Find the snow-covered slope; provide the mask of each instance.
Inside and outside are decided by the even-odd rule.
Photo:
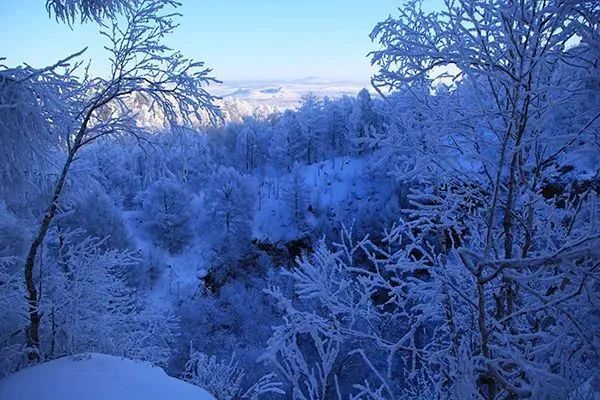
[[[5,400],[133,400],[139,399],[150,400],[214,400],[214,398],[203,389],[168,376],[162,369],[148,364],[106,355],[93,353],[63,358],[34,366],[20,371],[0,381],[0,399]]]
[[[371,212],[381,213],[380,205],[394,202],[391,181],[384,182],[376,181],[368,173],[368,161],[363,158],[345,156],[334,158],[307,166],[300,167],[299,174],[304,185],[306,200],[311,211],[305,212],[308,225],[316,223],[316,216],[346,223],[350,223],[361,207],[367,205],[367,209]],[[291,204],[286,204],[285,191],[292,179],[292,174],[280,177],[266,178],[260,187],[260,206],[257,210],[255,216],[253,234],[256,239],[273,243],[297,239],[300,235],[291,225],[289,216]]]

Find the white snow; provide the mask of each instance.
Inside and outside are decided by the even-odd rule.
[[[0,400],[133,400],[137,399],[152,400],[216,400],[210,394],[198,387],[169,376],[160,368],[144,363],[107,355],[93,353],[61,358],[22,370],[0,381]]]

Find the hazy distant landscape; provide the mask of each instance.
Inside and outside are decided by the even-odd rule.
[[[322,79],[314,77],[292,80],[256,81],[229,81],[213,86],[213,93],[225,99],[233,97],[242,100],[258,104],[273,106],[284,109],[287,108],[296,108],[300,105],[302,97],[310,93],[322,98],[327,97],[334,98],[344,96],[355,96],[361,89],[370,87],[369,81],[339,81]]]
[[[1,0],[0,9],[0,400],[600,400],[600,1],[529,0],[377,1],[163,0]]]

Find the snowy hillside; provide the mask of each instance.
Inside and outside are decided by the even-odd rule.
[[[356,216],[363,202],[372,206],[380,214],[383,210],[379,208],[381,204],[393,202],[389,197],[393,195],[386,187],[390,187],[391,182],[374,181],[368,174],[366,159],[358,157],[338,157],[329,160],[302,167],[286,175],[264,180],[260,186],[259,205],[254,220],[253,234],[255,239],[272,243],[297,239],[307,234],[307,230],[313,229],[319,218],[327,218],[332,221],[338,220],[352,225],[352,216]],[[299,201],[302,203],[301,215],[296,216],[296,222],[289,204]]]
[[[7,400],[83,400],[130,400],[134,399],[155,400],[214,400],[214,398],[203,389],[168,376],[162,369],[148,364],[101,354],[92,353],[58,359],[20,371],[0,381],[0,399]]]

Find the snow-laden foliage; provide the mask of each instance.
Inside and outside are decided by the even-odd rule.
[[[0,201],[0,236],[2,239],[0,246],[0,258],[6,264],[14,262],[14,258],[23,257],[25,250],[24,242],[29,234],[23,223],[19,220],[17,216],[10,211],[2,201]]]
[[[332,250],[322,242],[312,255],[299,259],[297,268],[288,273],[295,285],[295,296],[289,298],[276,288],[267,289],[284,313],[284,323],[276,328],[263,358],[274,363],[288,382],[295,399],[344,398],[348,396],[374,399],[443,397],[455,399],[480,398],[481,374],[489,370],[490,364],[483,355],[478,354],[481,338],[476,328],[487,329],[481,320],[498,317],[496,288],[481,288],[481,281],[461,261],[461,249],[444,254],[436,254],[433,244],[414,234],[410,223],[393,229],[384,239],[382,248],[366,238],[355,242],[346,230],[340,243]],[[532,390],[537,398],[565,397],[589,376],[588,362],[593,364],[593,333],[599,322],[593,311],[593,288],[597,286],[597,249],[582,241],[565,246],[552,255],[520,260],[505,268],[516,269],[512,277],[521,292],[510,315],[494,324],[486,332],[497,369],[510,363],[512,373],[495,375],[506,385],[515,384],[514,390]],[[569,253],[581,263],[578,268],[564,259]],[[501,280],[497,277],[486,276],[490,280]]]
[[[400,241],[400,252],[386,253],[401,258],[389,273],[403,275],[411,270],[427,273],[419,278],[399,277],[379,284],[384,293],[395,294],[406,284],[420,284],[406,292],[419,299],[392,297],[392,304],[409,308],[407,315],[429,319],[432,331],[425,342],[440,359],[423,357],[431,384],[423,387],[447,397],[462,378],[454,371],[464,350],[472,363],[471,384],[483,398],[526,397],[541,398],[564,397],[581,381],[581,373],[598,362],[595,312],[598,286],[597,176],[582,177],[582,187],[571,186],[550,194],[547,187],[565,167],[589,172],[589,161],[598,159],[598,148],[593,144],[598,133],[598,103],[586,101],[593,88],[589,83],[597,73],[598,51],[586,43],[574,44],[575,37],[597,29],[598,7],[589,4],[523,1],[478,3],[465,0],[447,4],[444,10],[433,14],[422,11],[418,2],[412,2],[374,29],[372,36],[383,48],[373,53],[373,61],[381,68],[373,82],[379,87],[400,92],[388,97],[397,127],[372,142],[382,146],[382,163],[391,162],[397,179],[411,184],[410,205],[398,227],[390,233]],[[407,333],[428,327],[422,320],[408,321]],[[563,125],[552,116],[565,110],[572,110],[563,116]]]
[[[140,194],[139,202],[141,207],[140,218],[144,229],[154,244],[163,248],[172,253],[178,253],[189,243],[193,235],[193,228],[191,224],[191,213],[190,206],[192,199],[189,193],[175,181],[169,180],[160,180],[153,184],[145,191]]]
[[[33,361],[40,359],[40,324],[39,295],[34,274],[36,267],[36,258],[58,209],[68,175],[82,148],[101,138],[128,134],[140,138],[147,132],[136,123],[135,112],[128,106],[127,99],[136,94],[148,99],[152,111],[160,111],[171,126],[191,123],[192,119],[199,120],[201,111],[207,111],[211,117],[216,114],[213,98],[203,87],[214,80],[202,63],[190,60],[163,44],[164,37],[176,28],[176,15],[169,9],[179,5],[175,1],[143,0],[129,3],[109,1],[103,2],[50,2],[59,19],[72,20],[78,11],[83,19],[109,17],[109,22],[101,24],[100,34],[108,41],[105,48],[109,53],[110,71],[107,78],[92,77],[77,59],[85,50],[72,55],[52,66],[36,69],[29,66],[12,68],[1,66],[0,73],[2,108],[22,115],[22,126],[9,126],[9,136],[33,135],[39,131],[43,141],[47,131],[56,131],[67,154],[56,178],[50,178],[54,189],[25,259],[24,274],[27,291],[29,321],[27,340],[30,350],[29,359]],[[30,146],[20,146],[27,152],[31,153]],[[32,104],[24,107],[23,102]]]
[[[282,191],[282,198],[287,204],[287,208],[289,211],[289,217],[290,229],[301,232],[305,227],[308,209],[308,189],[303,176],[301,174],[299,165],[297,163],[293,169],[289,180]]]
[[[43,203],[39,197],[46,193],[50,176],[56,173],[55,159],[59,145],[65,138],[65,127],[69,126],[69,121],[66,117],[67,106],[62,100],[62,93],[68,93],[74,89],[74,81],[69,75],[68,60],[58,61],[56,67],[67,67],[66,73],[57,72],[54,68],[39,70],[29,67],[10,68],[0,63],[0,148],[0,192],[6,203],[14,207],[22,206],[22,202],[33,203]]]
[[[213,356],[208,356],[190,348],[190,358],[186,364],[185,372],[183,376],[184,380],[203,388],[220,400],[233,400],[238,399],[257,400],[270,393],[281,394],[285,394],[279,387],[281,383],[275,382],[273,374],[266,375],[260,379],[252,386],[245,391],[242,386],[242,381],[244,377],[244,373],[232,355],[229,362],[222,361]]]
[[[210,238],[217,262],[227,263],[239,251],[244,252],[244,247],[249,244],[252,232],[253,214],[255,203],[255,192],[253,188],[253,182],[247,177],[239,173],[236,169],[229,167],[220,167],[216,172],[209,183],[209,188],[205,198],[205,208],[212,224],[210,234]]]
[[[136,298],[120,276],[125,268],[134,268],[137,262],[130,252],[114,249],[106,249],[105,240],[83,236],[85,232],[56,229],[50,235],[50,240],[42,251],[40,259],[40,279],[38,288],[40,296],[40,312],[45,316],[40,327],[40,338],[44,360],[89,351],[95,351],[150,361],[165,365],[170,355],[170,347],[176,335],[176,321],[172,318],[148,309],[141,300]],[[14,268],[4,268],[6,274],[0,286],[0,291],[6,290],[3,307],[4,311],[1,328],[4,341],[2,345],[3,351],[21,350],[16,353],[8,353],[1,364],[2,375],[26,365],[25,349],[21,341],[24,321],[20,309],[11,309],[8,305],[18,305],[21,299],[24,307],[24,292]]]
[[[190,349],[190,358],[186,365],[186,370],[183,376],[184,380],[194,384],[203,388],[219,399],[228,400],[232,400],[238,397],[241,391],[241,385],[243,376],[243,372],[234,360],[233,355],[229,362],[220,361],[214,356],[208,356],[202,353]]]
[[[102,20],[113,18],[137,5],[138,0],[46,0],[46,9],[51,17],[55,17],[57,21],[65,22],[71,25],[79,20],[83,23],[91,21],[101,23]],[[176,4],[174,1],[170,3]]]
[[[48,250],[54,254],[46,271],[48,277],[45,284],[40,286],[44,301],[41,304],[43,314],[48,316],[42,326],[43,336],[47,341],[42,347],[48,349],[48,358],[84,352],[95,351],[151,361],[164,365],[169,358],[169,342],[173,340],[174,321],[144,309],[118,276],[121,269],[134,266],[136,261],[130,254],[117,250],[102,250],[102,240],[91,238],[83,238],[76,232],[57,232],[58,248]]]
[[[102,241],[102,247],[110,249],[125,249],[129,247],[130,241],[123,216],[110,197],[101,188],[94,188],[83,193],[77,193],[77,200],[70,208],[59,215],[57,219],[57,228],[65,230],[84,230],[87,236],[106,239]]]

